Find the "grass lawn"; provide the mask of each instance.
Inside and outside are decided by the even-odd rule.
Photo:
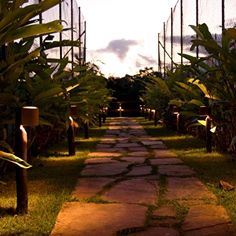
[[[236,162],[232,161],[227,154],[225,154],[214,151],[211,153],[206,153],[205,142],[194,137],[187,135],[177,135],[176,132],[167,129],[161,126],[154,126],[153,121],[149,121],[142,118],[138,118],[139,123],[144,127],[148,134],[160,138],[166,144],[168,148],[174,152],[188,165],[194,169],[197,173],[197,177],[203,181],[209,189],[211,191],[216,195],[218,199],[218,203],[224,206],[228,212],[235,226],[236,226],[236,190],[230,191],[224,191],[219,188],[219,181],[223,180],[228,182],[234,186],[236,186]]]
[[[58,213],[64,201],[70,200],[70,194],[75,184],[81,169],[82,169],[84,160],[86,159],[88,153],[93,150],[100,137],[103,135],[107,127],[105,125],[101,128],[90,128],[90,138],[86,140],[82,137],[77,138],[76,156],[71,157],[67,156],[67,147],[66,142],[56,146],[50,149],[47,155],[34,159],[32,165],[34,166],[28,170],[29,206],[29,213],[24,216],[15,215],[16,195],[16,190],[14,176],[14,171],[12,171],[6,176],[4,180],[7,184],[5,185],[0,184],[0,235],[49,235],[55,222]]]

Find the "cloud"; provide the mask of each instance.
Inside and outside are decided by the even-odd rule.
[[[151,57],[146,56],[139,54],[138,53],[139,57],[141,57],[142,58],[144,62],[152,65],[153,64],[157,64],[157,61]]]
[[[106,53],[108,52],[113,53],[121,60],[123,60],[126,56],[131,46],[134,46],[138,44],[138,41],[134,40],[118,39],[110,41],[106,48],[99,49],[96,51],[102,53]]]
[[[150,66],[152,67],[156,65],[157,65],[157,61],[151,57],[146,56],[139,54],[138,53],[139,58],[136,60],[135,65],[137,68],[150,67]]]

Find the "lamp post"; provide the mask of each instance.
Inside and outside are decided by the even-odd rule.
[[[76,151],[75,150],[75,146],[74,123],[73,116],[77,116],[77,105],[70,105],[70,115],[68,121],[69,122],[67,132],[68,148],[68,152],[69,156],[71,156],[75,155]]]
[[[27,133],[25,129],[24,130],[24,126],[28,126],[30,127],[37,126],[39,123],[39,109],[36,107],[30,106],[26,106],[21,108],[16,108],[15,131],[15,152],[16,156],[17,156],[26,161],[27,161]],[[28,182],[27,172],[26,170],[19,167],[16,167],[16,188],[17,202],[16,213],[19,214],[23,215],[28,213],[28,186],[27,182]]]
[[[212,120],[210,116],[210,113],[208,107],[205,106],[201,106],[199,111],[200,115],[206,116],[205,120],[206,122],[205,131],[206,147],[206,151],[209,153],[213,152],[212,151],[212,141],[211,126]]]
[[[180,134],[180,112],[178,111],[180,111],[179,107],[175,106],[173,108],[173,114],[176,115],[176,128],[177,134]]]

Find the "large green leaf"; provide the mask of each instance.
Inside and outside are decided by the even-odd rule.
[[[0,151],[0,159],[10,162],[22,168],[27,169],[33,167],[25,161],[18,157],[13,154],[2,151]]]
[[[11,32],[4,36],[3,34],[2,38],[0,35],[0,42],[4,44],[4,43],[11,42],[17,39],[24,38],[36,37],[38,36],[47,34],[61,31],[63,28],[59,20],[57,20],[44,24],[38,24],[22,27]]]

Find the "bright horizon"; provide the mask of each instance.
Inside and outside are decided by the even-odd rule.
[[[144,69],[146,67],[152,67],[157,71],[158,49],[158,33],[162,31],[163,25],[170,15],[171,11],[171,7],[175,6],[177,0],[166,0],[163,2],[156,0],[118,0],[77,0],[86,21],[87,27],[87,60],[98,65],[102,73],[106,76],[114,76],[121,77],[127,74],[133,75],[138,73],[140,69]]]

